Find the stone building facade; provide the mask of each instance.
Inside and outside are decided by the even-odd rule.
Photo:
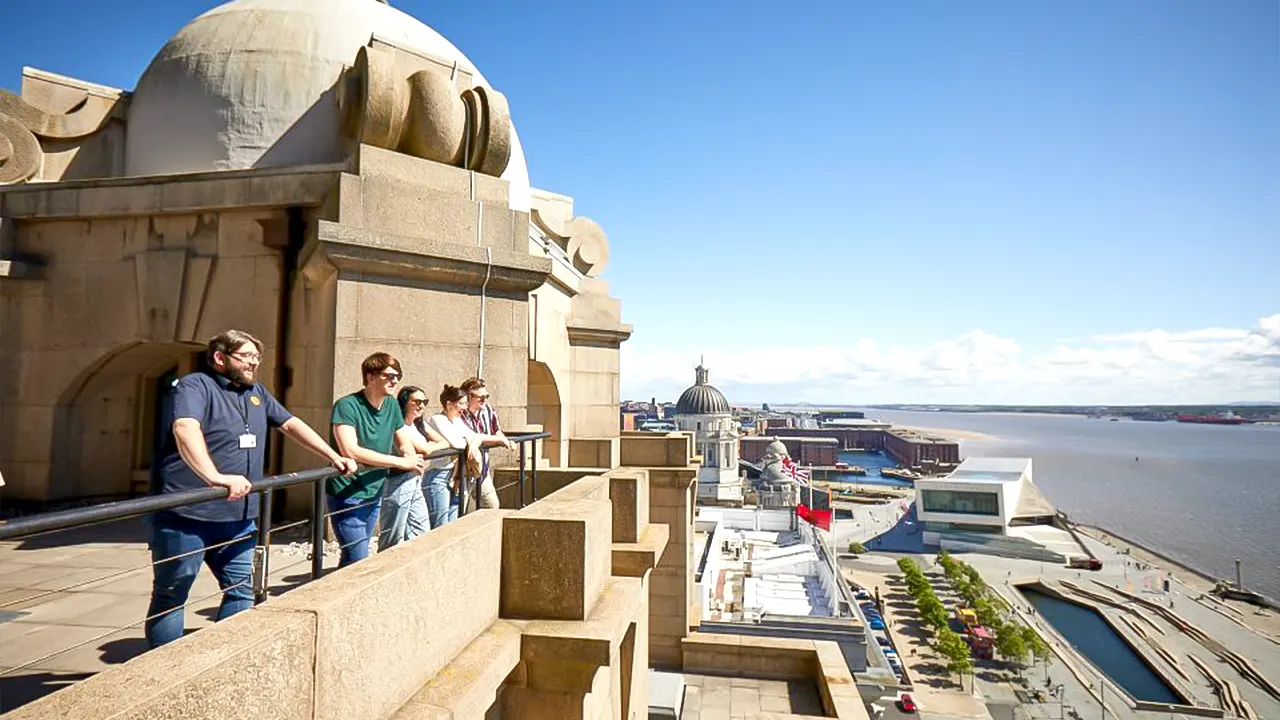
[[[0,454],[5,499],[38,502],[125,494],[146,487],[159,393],[173,376],[193,370],[206,339],[231,326],[254,333],[269,345],[260,376],[305,421],[324,429],[333,399],[360,385],[360,359],[381,349],[401,358],[408,382],[433,390],[477,373],[486,377],[507,429],[540,426],[554,434],[540,449],[545,466],[569,465],[572,439],[617,455],[619,345],[631,335],[603,278],[609,243],[599,224],[576,214],[572,198],[532,188],[508,102],[460,51],[427,25],[378,0],[236,0],[199,16],[164,45],[131,92],[27,68],[19,95],[0,91]],[[315,460],[293,446],[274,451],[270,471],[314,466]]]
[[[741,475],[738,466],[738,442],[740,435],[728,401],[720,391],[709,383],[709,372],[700,363],[695,370],[695,384],[686,389],[677,401],[675,418],[678,430],[693,433],[698,450],[702,457],[702,466],[698,475],[698,497],[700,501],[712,503],[741,504],[743,499]]]

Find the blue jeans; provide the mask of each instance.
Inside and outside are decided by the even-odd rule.
[[[369,553],[369,542],[378,520],[381,502],[377,497],[366,500],[351,498],[342,498],[329,494],[327,498],[333,529],[340,546],[340,568],[365,559]]]
[[[252,585],[253,550],[256,544],[255,520],[218,522],[189,519],[170,513],[161,512],[152,517],[150,547],[153,564],[153,589],[144,629],[150,647],[154,648],[180,638],[184,631],[184,606],[202,563],[207,564],[224,592],[216,618],[219,621],[253,607],[254,593]],[[243,538],[219,548],[205,549],[236,538]],[[180,559],[164,560],[185,554]]]
[[[429,511],[430,527],[434,529],[439,527],[458,518],[459,499],[450,489],[450,482],[455,472],[454,464],[441,468],[428,468],[423,477],[423,489]]]
[[[383,550],[426,533],[429,529],[428,507],[423,493],[421,476],[413,472],[392,474],[385,482],[380,512],[381,516],[381,526],[379,536],[379,551]]]

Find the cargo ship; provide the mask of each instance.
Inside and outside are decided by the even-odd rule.
[[[1180,415],[1176,416],[1176,420],[1181,423],[1211,424],[1226,425],[1240,425],[1246,423],[1246,419],[1233,413],[1229,412],[1217,415]]]

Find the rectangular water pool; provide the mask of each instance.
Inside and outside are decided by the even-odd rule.
[[[1079,652],[1136,700],[1180,705],[1191,704],[1162,679],[1122,636],[1117,633],[1099,613],[1087,607],[1023,586],[1018,589],[1044,618]]]

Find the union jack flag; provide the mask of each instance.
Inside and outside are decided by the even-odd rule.
[[[783,467],[800,485],[807,485],[809,480],[809,471],[802,469],[789,456],[782,459]]]

